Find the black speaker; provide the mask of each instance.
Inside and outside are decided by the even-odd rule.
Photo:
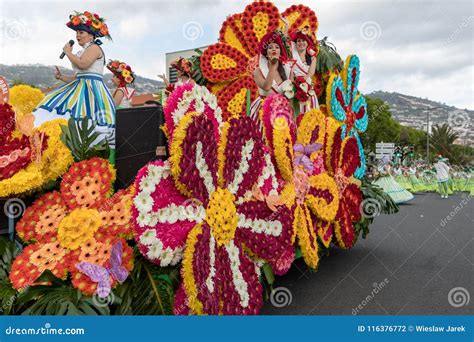
[[[167,140],[160,127],[164,122],[163,108],[160,104],[147,106],[122,109],[118,109],[116,113],[116,164],[117,172],[116,189],[126,188],[133,182],[138,170],[151,161],[158,159],[165,159],[168,157],[167,152]]]

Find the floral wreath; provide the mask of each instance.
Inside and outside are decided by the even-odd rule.
[[[77,264],[85,263],[89,266],[107,270],[113,266],[111,257],[114,246],[120,244],[122,252],[120,256],[121,265],[114,265],[130,271],[133,266],[132,250],[124,240],[131,237],[131,209],[133,189],[121,190],[111,197],[115,171],[106,159],[94,158],[73,164],[62,180],[59,191],[54,191],[43,195],[27,208],[16,227],[18,235],[28,245],[18,257],[13,261],[10,279],[15,289],[23,289],[28,286],[35,285],[38,278],[44,271],[49,270],[58,278],[65,279],[70,273],[73,286],[86,295],[101,294],[101,283],[91,274],[81,271]],[[103,273],[103,280],[113,286],[124,279],[117,279],[110,273]]]
[[[105,37],[111,40],[111,37],[106,23],[104,18],[102,18],[97,14],[86,11],[82,13],[75,11],[75,13],[69,16],[70,21],[66,25],[73,30],[78,31],[85,31],[91,34],[95,37]]]
[[[122,87],[126,84],[132,84],[135,80],[136,76],[134,72],[132,70],[130,66],[125,63],[118,60],[109,60],[109,61],[106,67],[120,80]]]

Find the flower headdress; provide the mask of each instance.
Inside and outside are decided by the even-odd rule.
[[[291,32],[290,37],[291,41],[296,43],[297,40],[300,39],[306,40],[308,44],[307,50],[315,50],[316,48],[316,43],[314,37],[311,32],[308,26],[307,26],[303,28],[303,29]]]
[[[266,51],[269,44],[274,43],[280,46],[281,53],[280,58],[280,62],[286,62],[291,54],[288,43],[288,39],[281,31],[277,30],[276,31],[269,33],[264,36],[260,42],[259,46],[259,50],[260,54],[266,57]]]
[[[181,57],[179,57],[179,58],[171,63],[171,66],[187,75],[188,77],[192,77],[191,65],[190,61],[185,58]]]
[[[69,17],[70,21],[66,25],[70,28],[76,31],[85,31],[95,36],[95,38],[104,37],[111,39],[107,25],[105,23],[105,19],[100,17],[98,14],[86,11],[82,13],[75,11],[75,14],[71,14]]]
[[[125,63],[118,60],[109,60],[107,67],[120,81],[122,86],[124,85],[133,83],[136,77],[135,73],[132,70],[130,66]]]

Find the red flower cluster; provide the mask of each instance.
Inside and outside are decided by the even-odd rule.
[[[206,76],[206,78],[212,82],[218,82],[232,78],[234,75],[243,73],[246,69],[247,63],[247,57],[241,52],[226,44],[217,43],[208,47],[201,57],[201,67],[202,71]],[[234,63],[234,66],[230,65]]]
[[[264,34],[268,33],[273,32],[278,29],[279,25],[280,15],[278,8],[274,4],[270,2],[254,2],[247,6],[243,12],[242,21],[243,33],[245,37],[247,45],[248,46],[253,49],[251,54],[254,55],[258,52],[259,41],[256,30],[256,26],[255,24],[257,19],[259,19],[255,17],[260,13],[265,13],[268,17],[269,21]]]
[[[308,91],[310,90],[311,86],[311,85],[307,83],[305,77],[301,76],[297,76],[299,77],[295,77],[294,83],[295,87],[295,98],[300,102],[304,102],[308,101],[309,97]],[[307,90],[302,89],[301,86],[306,84],[307,86]]]
[[[236,97],[241,96],[242,89],[249,89],[251,92],[251,99],[252,99],[258,96],[258,89],[252,77],[247,75],[246,77],[240,78],[232,83],[227,87],[223,89],[216,94],[218,100],[218,104],[222,111],[223,115],[223,119],[227,121],[230,117],[234,116],[238,113],[244,115],[246,108],[246,90],[245,93],[245,97],[240,108],[234,108],[235,106],[231,106],[231,101],[236,99]]]
[[[318,21],[315,12],[308,7],[303,5],[293,5],[285,10],[282,14],[283,17],[287,18],[292,16],[292,14],[297,13],[299,14],[298,18],[291,24],[289,28],[289,32],[296,31],[302,29],[309,21],[311,32],[315,34],[318,27]]]

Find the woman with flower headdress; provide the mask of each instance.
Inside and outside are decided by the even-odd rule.
[[[191,76],[193,75],[191,62],[187,58],[180,57],[171,63],[171,66],[177,70],[177,81],[175,84],[171,84],[164,74],[157,76],[162,79],[165,84],[166,90],[169,94],[174,90],[176,86],[179,86],[188,83],[195,83]]]
[[[125,63],[118,60],[110,60],[106,67],[113,73],[112,80],[113,84],[117,87],[113,94],[114,103],[117,109],[126,108],[130,108],[132,105],[132,98],[135,92],[135,91],[131,86],[134,82],[136,77],[132,70],[130,66]]]
[[[91,125],[95,124],[95,131],[100,134],[95,143],[106,139],[111,150],[110,159],[113,163],[115,152],[115,105],[112,96],[103,82],[103,70],[106,63],[104,52],[100,46],[102,42],[97,38],[105,37],[111,39],[105,20],[98,15],[87,12],[70,15],[70,20],[66,25],[76,32],[76,40],[83,49],[73,55],[72,46],[68,43],[63,47],[63,51],[71,63],[74,73],[73,75],[62,75],[57,68],[55,75],[56,79],[61,80],[66,84],[49,93],[39,104],[35,110],[36,125],[58,118],[67,118],[71,117],[77,120],[87,117]]]
[[[388,156],[384,156],[383,158],[379,160],[377,171],[378,171],[379,177],[374,183],[380,187],[392,198],[395,203],[402,203],[410,200],[414,198],[413,194],[406,190],[402,187],[397,182],[391,174],[390,159]]]
[[[293,65],[292,70],[294,77],[304,77],[307,81],[306,83],[310,85],[313,89],[308,90],[309,98],[306,102],[300,104],[300,113],[304,113],[310,110],[319,108],[318,98],[317,97],[312,80],[316,70],[316,61],[317,49],[315,41],[309,31],[308,26],[302,30],[295,31],[290,34],[291,41],[292,55],[295,62]]]
[[[291,66],[289,62],[289,48],[286,42],[286,37],[280,30],[275,32],[266,34],[262,39],[259,46],[259,61],[258,66],[254,71],[253,75],[259,91],[259,97],[251,104],[250,113],[253,119],[261,123],[261,110],[263,101],[268,95],[275,94],[283,94],[288,98],[292,98],[294,95],[292,82],[293,76],[291,70]]]

